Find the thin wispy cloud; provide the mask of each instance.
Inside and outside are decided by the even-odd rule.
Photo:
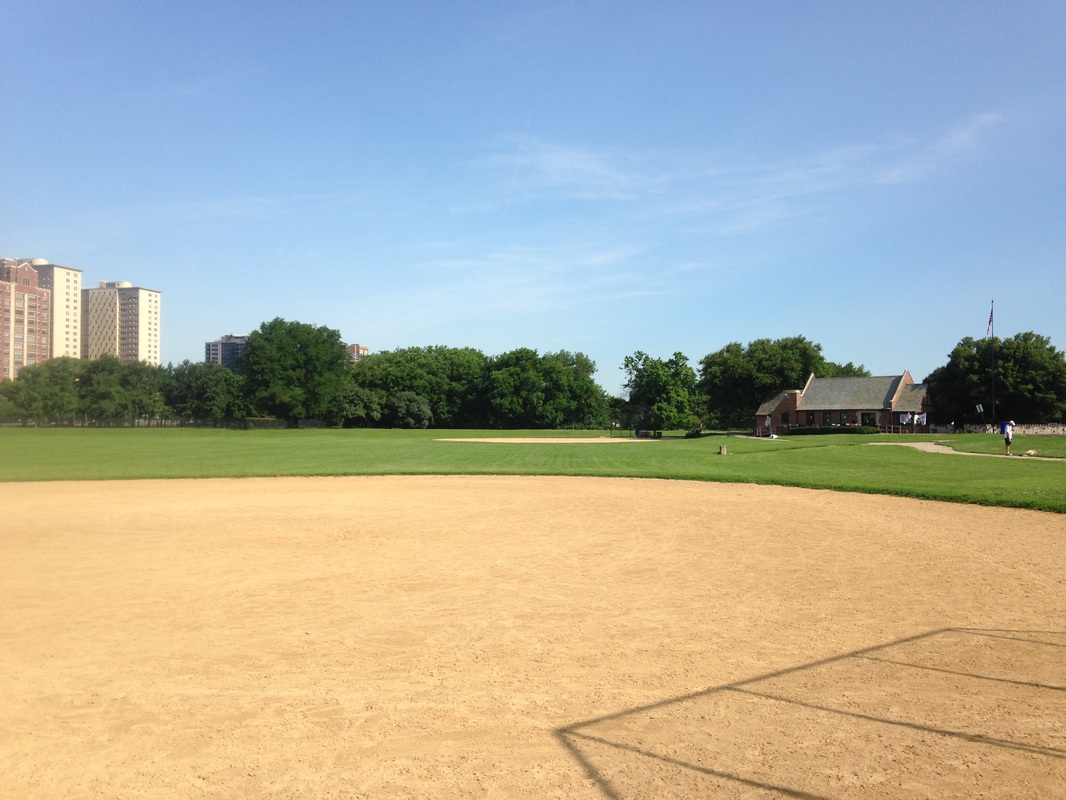
[[[913,183],[934,178],[938,171],[980,154],[987,147],[991,134],[1004,123],[1004,116],[996,113],[982,113],[966,118],[933,138],[891,139],[853,144],[816,152],[788,154],[772,159],[753,160],[750,155],[732,157],[716,154],[588,148],[525,138],[519,151],[492,155],[492,164],[512,170],[511,203],[563,198],[591,202],[625,201],[640,217],[700,220],[706,230],[732,236],[751,233],[804,214],[816,198],[838,196],[885,184]]]
[[[650,280],[640,268],[638,249],[604,248],[560,244],[540,247],[516,246],[487,250],[478,258],[424,260],[417,267],[420,289],[405,296],[405,306],[421,309],[416,316],[424,323],[485,315],[521,315],[553,313],[629,297],[658,295],[667,292],[656,280]]]
[[[988,144],[992,136],[1006,121],[1005,116],[998,113],[979,113],[961,121],[933,140],[903,148],[896,161],[887,165],[877,177],[878,183],[895,184],[917,182],[930,178],[939,170],[977,157]]]
[[[491,160],[494,165],[505,168],[511,172],[511,196],[514,200],[518,196],[528,198],[541,194],[561,195],[579,200],[632,200],[641,196],[663,178],[642,171],[635,154],[620,150],[585,148],[522,137],[510,140],[514,147],[513,152],[496,153]]]

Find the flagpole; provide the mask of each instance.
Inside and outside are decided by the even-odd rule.
[[[991,352],[992,360],[991,383],[992,410],[993,424],[994,426],[999,418],[996,415],[995,390],[995,348],[994,325],[994,298],[992,302],[989,323],[989,328],[991,335]]]

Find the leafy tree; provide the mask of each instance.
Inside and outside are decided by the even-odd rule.
[[[550,428],[599,426],[605,423],[606,400],[603,391],[594,381],[595,363],[584,354],[562,351],[541,355],[529,348],[521,348],[496,356],[489,362],[486,393],[490,424],[496,427],[541,429]]]
[[[624,386],[628,391],[628,404],[636,413],[637,427],[652,429],[675,429],[690,428],[699,425],[696,373],[689,365],[686,356],[676,351],[669,360],[655,359],[640,350],[624,359],[623,368],[626,374]]]
[[[383,416],[386,396],[383,391],[370,389],[356,384],[353,370],[347,374],[345,386],[334,400],[325,419],[330,425],[349,428],[374,426],[380,422]]]
[[[82,361],[69,357],[56,357],[35,365],[23,367],[15,380],[4,384],[4,392],[11,405],[9,414],[25,421],[32,421],[36,424],[55,423],[71,424],[81,415],[78,388]]]
[[[540,358],[536,351],[528,348],[520,348],[495,357],[491,363],[487,385],[487,396],[493,426],[505,428],[545,428],[545,387],[541,369]]]
[[[19,417],[19,411],[20,405],[17,400],[16,395],[20,394],[20,389],[16,387],[16,381],[0,381],[0,420],[7,421],[16,421]]]
[[[821,345],[811,342],[803,336],[774,339],[756,339],[745,347],[736,341],[704,357],[701,362],[699,386],[706,402],[706,415],[711,424],[721,427],[748,427],[760,402],[784,389],[802,387],[811,373],[821,377],[861,377],[870,375],[861,365],[835,363],[824,359]]]
[[[6,416],[36,423],[59,423],[74,424],[77,420],[100,426],[134,424],[139,421],[159,420],[167,411],[162,392],[164,372],[157,367],[143,362],[122,363],[114,355],[105,355],[93,361],[84,361],[67,357],[58,357],[21,369],[15,381],[6,384],[2,392],[7,402]]]
[[[389,396],[406,391],[420,395],[428,402],[437,427],[472,427],[485,423],[484,388],[487,360],[483,353],[473,348],[453,348],[441,346],[407,348],[373,354],[362,359],[353,366],[354,381],[357,386]]]
[[[126,416],[130,422],[158,420],[164,413],[166,406],[162,392],[164,373],[160,367],[143,362],[129,362],[121,365],[119,376]]]
[[[432,414],[428,401],[423,397],[413,392],[403,391],[388,398],[385,405],[382,421],[386,426],[410,429],[425,429],[432,423]]]
[[[546,418],[547,427],[561,428],[570,427],[599,428],[605,426],[608,420],[606,395],[594,380],[596,364],[583,353],[561,350],[556,353],[546,353],[541,358],[541,369],[545,380]]]
[[[11,422],[31,422],[35,420],[25,413],[31,404],[26,396],[26,384],[16,378],[12,381],[0,381],[0,419]]]
[[[605,400],[602,392],[593,379],[595,364],[585,354],[563,351],[541,355],[529,348],[523,348],[491,358],[474,349],[436,346],[381,352],[363,359],[352,368],[356,385],[392,397],[401,392],[413,392],[429,402],[435,427],[473,427],[482,426],[538,428],[604,424]]]
[[[948,363],[934,370],[926,379],[939,418],[962,424],[987,421],[992,412],[994,391],[996,413],[1000,420],[1011,419],[1033,423],[1058,421],[1066,417],[1066,355],[1052,346],[1050,339],[1032,332],[1025,332],[1004,340],[966,337],[950,352]],[[984,420],[977,410],[978,403],[984,407]]]
[[[215,363],[194,363],[186,360],[175,367],[171,366],[165,371],[164,396],[173,415],[184,422],[210,422],[216,425],[227,419],[243,419],[246,415],[243,378],[226,367]]]
[[[300,420],[328,417],[331,405],[344,389],[348,360],[346,348],[337,330],[276,318],[249,334],[239,368],[244,377],[248,401],[257,411],[285,419],[290,427],[299,427]]]
[[[83,415],[88,424],[96,426],[111,426],[130,421],[132,415],[122,377],[123,365],[114,355],[106,354],[86,363],[81,373],[79,387],[79,397]]]

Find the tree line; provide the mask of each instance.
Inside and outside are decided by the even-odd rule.
[[[541,354],[527,347],[490,357],[473,348],[417,347],[379,353],[352,363],[337,330],[277,318],[262,325],[249,336],[237,372],[215,363],[184,362],[163,367],[121,362],[112,355],[91,361],[62,357],[22,368],[15,380],[0,384],[0,419],[27,424],[118,426],[167,421],[182,424],[232,424],[260,418],[275,418],[294,428],[313,420],[336,427],[395,427],[596,428],[608,425],[608,397],[593,379],[596,364],[584,354],[564,351]]]
[[[119,425],[163,423],[208,425],[241,424],[257,418],[274,418],[293,428],[314,421],[337,427],[553,429],[622,427],[666,430],[749,428],[759,402],[786,388],[802,388],[811,372],[820,377],[858,377],[870,375],[863,366],[826,360],[820,345],[800,336],[730,344],[704,357],[695,368],[681,352],[664,359],[639,351],[623,359],[623,396],[609,396],[595,381],[596,363],[580,352],[539,353],[526,347],[489,357],[477,349],[440,346],[414,347],[376,353],[352,363],[338,330],[276,318],[250,334],[237,372],[217,364],[188,362],[163,367],[121,362],[110,355],[91,361],[60,357],[22,368],[16,380],[0,384],[0,420],[24,424]],[[1044,337],[1028,332],[1006,340],[961,340],[945,364],[926,378],[940,421],[982,422],[978,404],[990,406],[993,382],[999,416],[1029,422],[1057,421],[1066,416],[1066,357]]]

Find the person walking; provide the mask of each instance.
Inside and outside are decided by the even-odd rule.
[[[1012,454],[1011,450],[1014,432],[1015,424],[1013,420],[1004,423],[1003,432],[1005,444],[1006,456],[1011,456]]]

